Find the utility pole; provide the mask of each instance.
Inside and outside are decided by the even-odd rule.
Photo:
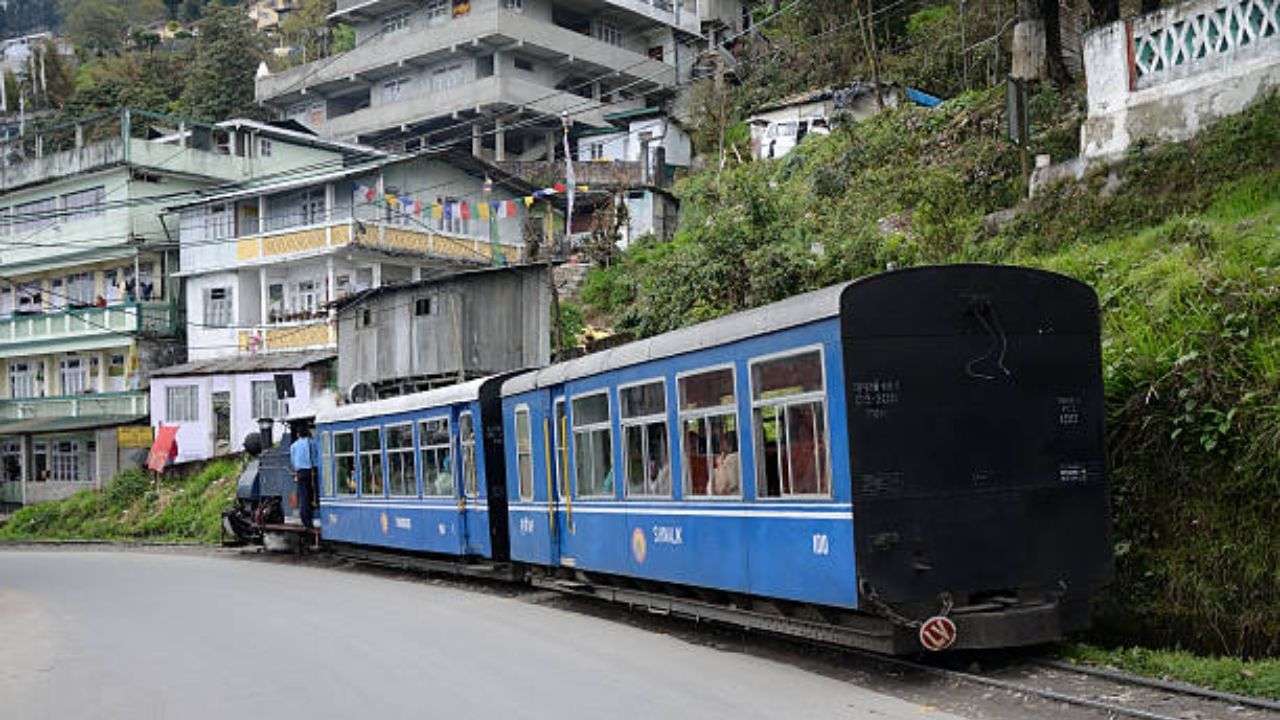
[[[854,0],[854,10],[859,22],[860,32],[863,37],[864,47],[867,51],[872,71],[872,79],[876,94],[877,110],[884,110],[884,98],[880,80],[880,75],[874,29],[874,13],[872,0],[866,0],[866,14],[862,13],[862,3],[858,0]]]

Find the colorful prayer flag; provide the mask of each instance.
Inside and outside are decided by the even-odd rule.
[[[505,217],[510,218],[516,218],[516,205],[514,200],[508,200],[503,203],[506,209],[506,213]]]
[[[471,215],[470,206],[466,201],[460,202],[460,215],[461,219],[465,221],[471,219]]]
[[[414,200],[413,205],[413,214],[416,216],[421,216],[423,209],[423,202],[420,200]]]
[[[489,203],[482,203],[478,205],[479,219],[485,221],[489,220],[491,216]]]
[[[433,219],[439,220],[443,218],[443,208],[440,202],[435,202],[432,207],[432,215]]]
[[[555,192],[562,193],[566,191],[566,185],[562,183],[556,183],[553,185],[553,189]]]
[[[526,196],[522,199],[526,207],[531,207],[534,202],[534,196]]]

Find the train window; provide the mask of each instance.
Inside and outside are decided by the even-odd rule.
[[[613,495],[612,434],[608,395],[603,392],[572,399],[573,433],[575,449],[575,473],[577,497],[605,497]]]
[[[334,480],[336,487],[336,495],[355,496],[357,487],[355,475],[355,469],[356,461],[353,431],[334,432]]]
[[[830,471],[828,465],[823,364],[820,351],[815,349],[779,357],[754,361],[751,365],[754,434],[756,454],[757,497],[830,495]]]
[[[666,407],[665,384],[662,380],[619,389],[621,423],[623,436],[624,469],[628,496],[671,496],[671,474]]]
[[[423,421],[419,425],[420,461],[422,469],[423,494],[427,496],[440,497],[454,497],[454,482],[451,455],[451,443],[448,417]]]
[[[388,489],[391,495],[402,497],[416,496],[418,494],[417,485],[412,427],[410,423],[386,427]]]
[[[532,500],[534,496],[534,489],[531,426],[529,409],[522,406],[515,411],[515,430],[517,469],[519,484],[519,495],[522,500]]]
[[[735,380],[733,368],[719,368],[679,377],[678,382],[683,469],[683,490],[686,497],[735,497],[741,495],[741,473],[739,457]]]
[[[328,430],[320,433],[321,467],[321,495],[330,496],[334,495],[332,440],[331,434]]]
[[[461,467],[464,493],[468,497],[478,497],[478,485],[476,447],[476,440],[472,414],[464,411],[459,417],[459,440],[461,455]]]
[[[555,425],[554,435],[555,439],[555,454],[556,472],[560,485],[560,498],[568,497],[569,491],[568,471],[567,418],[565,402],[563,398],[557,398],[554,403]]]
[[[360,496],[384,496],[384,483],[382,461],[381,430],[377,427],[360,429],[359,434],[360,478]]]

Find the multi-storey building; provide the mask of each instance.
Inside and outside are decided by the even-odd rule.
[[[257,124],[232,122],[210,127],[132,110],[90,121],[44,128],[0,145],[0,416],[0,497],[6,502],[30,502],[59,497],[108,478],[131,451],[118,448],[116,428],[146,421],[149,377],[155,367],[183,360],[183,322],[173,277],[177,261],[177,224],[161,216],[162,207],[198,190],[326,165],[339,167],[350,158],[367,154],[355,148]]]
[[[284,116],[300,121],[322,135],[409,149],[470,138],[472,154],[499,161],[548,158],[557,152],[562,112],[588,127],[608,127],[605,114],[646,107],[646,98],[671,90],[688,71],[708,29],[740,26],[743,15],[740,0],[342,0],[331,18],[355,26],[358,45],[348,52],[257,79],[257,100]]]
[[[417,156],[378,158],[341,168],[299,174],[207,196],[178,207],[182,271],[188,320],[187,365],[166,368],[152,385],[151,421],[154,426],[177,425],[178,459],[195,460],[238,449],[261,417],[279,418],[306,411],[328,385],[336,385],[331,367],[337,348],[335,307],[342,299],[382,286],[416,281],[465,269],[523,260],[525,228],[531,215],[540,229],[547,204],[528,202],[538,190],[463,151],[444,151]],[[293,386],[294,398],[281,398],[276,392],[276,377]]]

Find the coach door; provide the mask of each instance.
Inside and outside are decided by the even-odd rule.
[[[560,564],[565,542],[565,534],[573,532],[572,498],[570,488],[570,477],[567,406],[562,388],[552,392],[551,420],[552,470],[553,481],[549,500],[555,520],[551,535],[551,554],[552,564]]]
[[[478,430],[474,413],[468,408],[457,415],[459,453],[458,457],[459,481],[458,518],[461,553],[466,554],[473,552],[472,535],[477,531],[484,532],[485,528],[472,527],[478,524],[473,517],[472,509],[480,500],[477,435]]]

